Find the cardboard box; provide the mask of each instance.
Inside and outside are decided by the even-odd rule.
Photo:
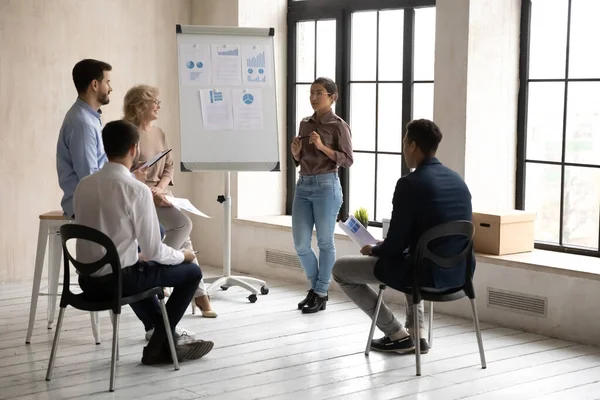
[[[474,240],[474,251],[494,255],[512,254],[532,251],[534,247],[534,237],[535,213],[517,210],[508,210],[504,212],[486,213],[479,213],[473,212],[473,224],[475,229]]]

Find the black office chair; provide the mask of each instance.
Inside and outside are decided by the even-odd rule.
[[[61,297],[58,320],[46,377],[47,382],[51,380],[52,372],[65,310],[68,305],[83,311],[103,311],[108,310],[112,311],[113,334],[112,352],[109,389],[112,393],[115,388],[114,382],[115,378],[116,362],[118,358],[118,339],[119,319],[121,312],[121,307],[156,295],[159,299],[171,354],[175,370],[179,370],[179,366],[169,321],[164,301],[164,293],[162,287],[156,287],[131,296],[122,297],[122,273],[119,255],[111,239],[102,233],[92,228],[75,224],[62,225],[60,230],[64,259],[63,291]],[[73,294],[70,290],[69,260],[81,276],[89,276],[104,266],[108,264],[112,267],[112,278],[114,292],[106,297],[98,298],[85,293]],[[73,258],[67,248],[66,242],[71,239],[86,240],[100,245],[105,249],[106,253],[100,260],[87,264],[82,263]]]
[[[416,375],[421,376],[420,349],[420,334],[418,316],[418,306],[422,300],[430,301],[429,318],[429,343],[432,344],[433,338],[432,332],[433,328],[433,302],[450,302],[466,297],[470,298],[482,369],[486,369],[486,363],[478,316],[475,301],[475,293],[472,281],[472,252],[474,228],[470,221],[452,221],[432,228],[425,232],[420,238],[415,248],[413,270],[413,286],[400,291],[413,296],[414,331],[416,363]],[[465,284],[457,288],[430,288],[420,286],[418,281],[419,271],[426,259],[443,268],[450,268],[455,266],[466,257]],[[433,253],[428,246],[434,240],[450,236],[463,236],[467,238],[467,243],[465,247],[459,254],[448,257],[442,257]],[[377,304],[368,339],[365,354],[369,354],[371,344],[386,285],[380,285]]]

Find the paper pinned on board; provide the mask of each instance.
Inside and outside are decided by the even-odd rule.
[[[188,199],[182,198],[177,198],[170,196],[165,196],[165,199],[171,203],[175,207],[178,209],[187,211],[196,215],[206,218],[212,218],[205,214],[196,208]]]
[[[377,241],[365,227],[352,215],[350,215],[345,222],[339,221],[338,224],[343,231],[347,234],[352,241],[362,248],[367,245],[373,245],[377,244]]]
[[[199,93],[201,98],[201,107],[204,126],[205,130],[232,130],[234,126],[233,114],[231,105],[230,90],[226,89],[221,90],[217,89],[199,89]]]
[[[180,67],[181,81],[183,86],[197,86],[208,85],[211,83],[210,60],[210,46],[201,44],[181,44],[179,52],[180,54]]]

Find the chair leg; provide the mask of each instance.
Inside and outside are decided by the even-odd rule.
[[[365,355],[369,355],[371,343],[372,341],[376,325],[382,302],[384,290],[385,290],[385,286],[383,287],[380,286],[375,312],[374,316],[373,317],[369,335],[365,350]]]
[[[192,299],[191,303],[192,315],[195,315],[196,313],[196,308],[195,299]]]
[[[52,347],[51,353],[47,369],[46,380],[49,381],[51,380],[54,363],[56,354],[63,321],[64,315],[66,308],[61,306],[59,313],[57,325]]]
[[[412,305],[413,311],[413,326],[415,345],[416,367],[416,376],[421,376],[420,340],[420,331],[418,311],[419,305],[418,303]]]
[[[482,369],[486,369],[487,366],[485,356],[483,344],[480,327],[477,310],[476,307],[475,300],[474,298],[470,299],[472,310],[473,317],[479,350]]]
[[[174,368],[175,370],[179,370],[179,364],[175,348],[172,332],[168,318],[167,311],[165,306],[164,299],[160,299],[159,302],[164,323],[168,341],[169,346],[173,362]]]
[[[91,325],[94,338],[96,345],[100,345],[101,341],[100,339],[99,328],[99,323],[98,312],[90,312]]]
[[[112,352],[111,359],[110,382],[110,386],[109,388],[110,392],[114,392],[115,388],[115,382],[116,364],[117,358],[118,340],[119,320],[120,314],[116,314],[114,319],[113,328],[113,335]]]
[[[41,278],[43,271],[43,266],[48,238],[48,230],[46,222],[44,220],[40,220],[39,226],[37,247],[32,292],[31,298],[28,329],[26,336],[26,344],[30,344],[32,334],[34,325],[40,288]]]
[[[116,356],[116,360],[119,361],[120,355],[119,338],[117,334],[117,345]],[[115,314],[111,311],[113,310],[109,310],[109,314],[111,319],[111,323],[114,327],[115,321]]]
[[[433,338],[433,328],[434,320],[433,322],[434,308],[434,304],[433,302],[429,302],[429,313],[428,317],[429,317],[428,338],[428,343],[430,348],[432,348]]]
[[[49,235],[48,258],[48,296],[47,319],[47,328],[51,329],[54,321],[56,306],[59,296],[58,284],[60,273],[62,251],[59,234],[56,231],[56,227],[51,227]]]

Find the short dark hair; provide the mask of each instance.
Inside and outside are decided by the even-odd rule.
[[[314,80],[313,84],[320,84],[324,86],[327,91],[330,95],[338,94],[338,88],[336,84],[332,79],[325,77],[319,77]]]
[[[91,82],[94,80],[102,81],[104,77],[104,71],[112,71],[112,66],[107,63],[93,59],[85,59],[78,62],[73,68],[72,72],[73,82],[79,95],[85,93]]]
[[[437,151],[439,144],[442,140],[442,134],[438,126],[432,121],[425,119],[417,119],[409,122],[406,127],[406,138],[411,142],[415,142],[416,146],[426,155],[431,156]]]
[[[106,124],[102,131],[102,138],[105,152],[109,160],[110,159],[121,158],[125,156],[132,146],[136,145],[139,142],[140,136],[138,129],[132,123],[122,120],[116,120]]]

